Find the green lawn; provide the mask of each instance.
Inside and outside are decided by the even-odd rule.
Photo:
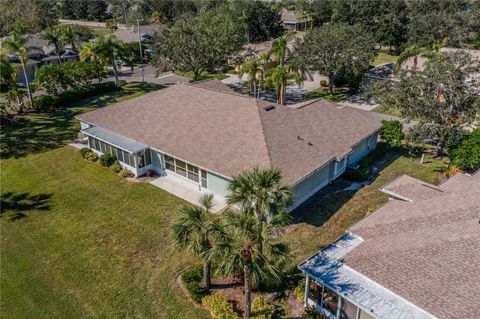
[[[394,63],[397,61],[398,57],[399,56],[394,56],[386,53],[380,52],[375,58],[372,64],[375,66],[386,63]]]
[[[377,106],[371,110],[371,111],[384,114],[400,117],[401,117],[401,113],[398,109],[388,108],[382,105],[379,105]]]
[[[334,94],[329,94],[328,89],[329,88],[318,88],[311,91],[306,94],[306,98],[309,99],[323,98],[330,101],[335,102],[343,101],[343,100],[347,99],[348,95],[348,89],[342,88],[336,88],[333,93]]]
[[[357,191],[345,191],[330,195],[313,205],[307,205],[307,213],[295,223],[287,233],[283,235],[282,241],[288,243],[297,262],[301,261],[316,252],[324,246],[340,237],[346,229],[364,217],[367,213],[372,212],[387,202],[388,196],[378,189],[402,174],[406,174],[437,185],[440,181],[441,175],[435,171],[436,167],[433,163],[421,165],[418,158],[402,155],[391,159],[380,170],[374,182]]]
[[[179,273],[194,262],[191,257],[174,249],[168,228],[179,206],[185,202],[149,184],[127,182],[99,165],[82,160],[75,149],[63,145],[76,136],[79,124],[72,118],[81,112],[159,88],[148,85],[131,84],[122,91],[93,97],[51,114],[35,114],[27,116],[17,123],[2,126],[1,143],[2,154],[1,165],[0,272],[1,316],[7,318],[126,318],[208,318],[206,312],[194,306],[176,288],[176,279]],[[379,187],[404,172],[431,182],[438,182],[438,176],[430,166],[417,164],[417,158],[399,157],[382,170],[374,183],[356,192],[341,192],[326,198],[319,204],[308,207],[309,213],[293,225],[280,239],[290,244],[295,260],[299,261],[318,250],[324,245],[340,236],[346,228],[386,201],[387,197],[378,191]]]

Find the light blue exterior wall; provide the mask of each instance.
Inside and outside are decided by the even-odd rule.
[[[376,133],[358,144],[353,148],[352,152],[349,157],[349,165],[355,164],[374,149],[376,148],[378,134]]]
[[[163,173],[163,167],[164,167],[162,159],[161,154],[152,149],[151,148],[151,153],[152,167],[151,167],[156,173],[161,174]]]
[[[230,182],[229,180],[225,178],[215,174],[208,172],[207,173],[207,186],[208,190],[219,195],[225,198],[228,194],[228,186]]]
[[[327,164],[317,171],[299,183],[294,186],[295,198],[295,202],[292,208],[294,208],[307,199],[317,191],[329,183],[330,168],[331,164]]]

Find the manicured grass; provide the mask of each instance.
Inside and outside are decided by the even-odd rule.
[[[48,114],[33,114],[23,117],[19,122],[2,125],[1,195],[0,244],[1,248],[0,271],[1,315],[6,318],[116,318],[120,317],[151,318],[207,318],[206,313],[192,305],[176,288],[176,276],[195,261],[186,254],[178,253],[171,244],[169,225],[179,206],[187,203],[149,184],[127,182],[99,165],[81,160],[78,150],[62,145],[76,137],[78,125],[73,116],[106,104],[139,95],[161,87],[141,84],[130,84],[122,91],[97,96],[79,102],[71,107]]]
[[[316,252],[342,235],[346,229],[387,202],[388,197],[378,189],[402,174],[406,174],[434,184],[439,184],[441,175],[436,171],[436,166],[429,164],[419,164],[419,158],[403,155],[392,159],[379,171],[378,175],[373,183],[357,191],[344,191],[325,197],[315,205],[308,207],[308,212],[293,225],[289,231],[284,234],[282,241],[288,243],[296,261],[299,262]]]
[[[371,63],[375,66],[386,63],[394,63],[397,61],[398,57],[399,56],[394,56],[386,53],[380,52],[375,58],[373,62]]]
[[[2,198],[2,217],[0,221],[1,241],[1,261],[0,268],[2,318],[116,318],[120,317],[139,318],[207,318],[206,314],[183,297],[175,286],[178,274],[194,261],[188,255],[178,253],[172,245],[169,233],[169,225],[179,206],[185,202],[149,184],[127,182],[100,165],[83,161],[76,150],[67,146],[62,148],[14,159],[2,160],[1,180]]]
[[[377,106],[371,110],[371,111],[384,114],[400,117],[401,117],[401,114],[399,110],[398,109],[388,108],[382,105],[379,105]]]
[[[335,89],[333,93],[334,94],[329,94],[328,89],[329,88],[319,88],[313,90],[306,94],[306,98],[309,99],[323,98],[330,101],[337,102],[347,99],[348,95],[347,94],[348,89],[339,88]]]

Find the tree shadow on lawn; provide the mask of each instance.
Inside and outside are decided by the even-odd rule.
[[[74,119],[76,115],[113,103],[121,101],[129,97],[133,97],[160,89],[163,86],[152,83],[129,83],[122,88],[122,90],[102,94],[81,100],[66,107],[47,113],[33,113],[7,121],[2,124],[0,139],[0,158],[4,159],[13,158],[19,158],[30,154],[42,152],[61,147],[76,138],[79,128],[78,121]]]
[[[1,195],[0,200],[0,217],[3,217],[5,215],[9,215],[12,221],[18,220],[27,217],[26,213],[33,210],[42,211],[46,211],[50,210],[50,206],[47,204],[53,195],[44,193],[36,195],[32,195],[28,193],[16,193],[8,192]]]

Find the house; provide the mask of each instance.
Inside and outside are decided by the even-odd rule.
[[[426,63],[428,60],[428,58],[421,55],[416,55],[418,56],[411,57],[401,64],[401,68],[403,69],[410,70],[415,68],[415,66],[417,70],[424,70],[425,68]],[[439,49],[439,52],[446,53],[451,53],[456,52],[463,51],[471,55],[474,60],[480,61],[480,50],[468,49],[462,49],[445,47]]]
[[[227,197],[227,188],[233,176],[254,167],[264,168],[275,167],[282,171],[284,182],[293,186],[296,194],[296,201],[292,209],[343,173],[349,165],[354,164],[376,147],[377,136],[382,124],[366,118],[353,109],[346,108],[340,109],[335,105],[323,100],[308,101],[294,108],[283,106],[237,94],[217,79],[190,84],[184,83],[121,102],[77,116],[83,133],[88,139],[88,146],[99,155],[106,152],[114,154],[122,166],[132,171],[135,176],[141,176],[151,170],[163,176],[168,176],[198,192],[210,192],[221,198]]]
[[[306,18],[302,19],[298,19],[299,13],[291,11],[284,9],[282,9],[281,14],[281,20],[283,25],[285,29],[295,31],[305,31],[306,29],[307,23],[307,19]]]
[[[28,58],[26,65],[25,63],[25,73],[24,72],[22,65],[18,57],[13,55],[6,55],[9,56],[10,62],[12,66],[16,68],[16,73],[17,75],[16,82],[26,86],[25,74],[29,83],[33,81],[35,77],[35,74],[38,69],[41,65],[41,62],[37,60]]]
[[[478,318],[480,310],[480,172],[470,176],[457,174],[438,186],[404,175],[380,189],[391,197],[388,203],[350,228],[345,235],[299,265],[299,269],[306,275],[305,305],[314,307],[329,318],[363,319],[367,318],[396,319],[456,318],[471,319]]]

